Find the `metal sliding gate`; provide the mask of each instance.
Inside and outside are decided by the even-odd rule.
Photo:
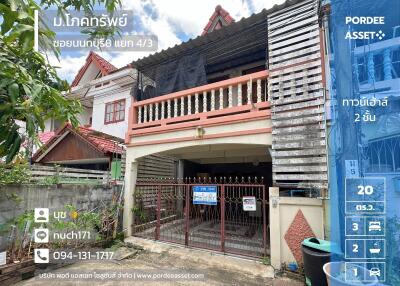
[[[168,181],[142,181],[138,182],[135,189],[133,214],[134,218],[133,232],[135,236],[182,244],[189,246],[248,256],[261,257],[268,255],[267,226],[268,203],[264,185],[256,179],[240,180],[224,179],[219,180],[201,179],[186,180],[180,183]]]

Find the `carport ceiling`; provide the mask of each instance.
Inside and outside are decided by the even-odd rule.
[[[202,164],[233,163],[248,163],[271,162],[271,158],[267,146],[263,145],[255,145],[251,144],[247,145],[241,144],[221,144],[217,145],[205,145],[188,147],[171,150],[164,153],[166,155],[172,156],[178,159],[183,159]]]

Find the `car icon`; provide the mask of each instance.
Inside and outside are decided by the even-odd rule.
[[[381,222],[379,221],[373,221],[369,222],[369,228],[368,226],[369,231],[382,231]]]
[[[381,276],[381,272],[379,268],[375,267],[371,268],[369,271],[369,275],[372,276],[379,276],[379,277]]]

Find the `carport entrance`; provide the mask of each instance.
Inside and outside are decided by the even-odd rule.
[[[268,202],[264,184],[255,178],[230,178],[210,179],[190,179],[184,182],[158,181],[154,180],[137,182],[135,191],[133,212],[134,216],[133,235],[158,240],[171,242],[229,253],[258,257],[266,256],[269,252],[267,238],[267,214]]]

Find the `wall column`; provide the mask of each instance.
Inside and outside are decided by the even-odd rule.
[[[279,194],[279,187],[269,187],[269,207],[270,217],[269,215],[270,221],[269,223],[270,227],[270,247],[271,265],[276,269],[281,269],[281,240],[280,217]]]
[[[138,167],[138,163],[136,160],[129,162],[127,157],[126,169],[125,173],[124,200],[123,223],[123,227],[126,237],[131,236],[132,234],[132,227],[134,223],[134,219],[132,211],[131,211],[134,205],[134,193],[137,179]]]

